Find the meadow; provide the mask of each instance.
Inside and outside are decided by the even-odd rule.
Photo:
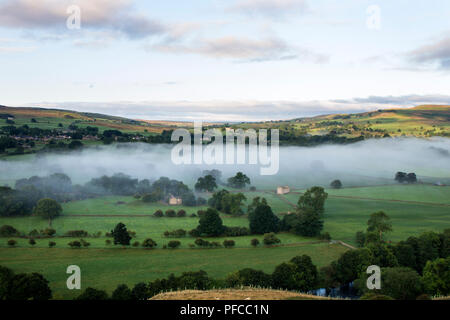
[[[168,206],[161,204],[145,204],[131,197],[119,197],[115,196],[63,203],[64,212],[62,216],[53,220],[52,226],[58,232],[53,239],[36,239],[36,245],[32,248],[27,239],[17,237],[18,245],[14,248],[8,248],[6,243],[9,238],[0,238],[0,264],[11,268],[17,272],[41,272],[50,282],[56,299],[71,299],[79,293],[66,290],[65,282],[67,278],[64,268],[74,263],[82,268],[83,286],[90,286],[111,291],[121,282],[131,286],[140,281],[147,281],[167,276],[171,273],[180,274],[184,271],[206,270],[211,277],[224,278],[228,273],[247,267],[272,272],[275,266],[297,255],[308,254],[319,268],[337,259],[347,248],[341,245],[322,242],[315,238],[307,238],[288,233],[280,233],[281,245],[276,247],[251,247],[250,240],[257,237],[262,242],[262,236],[227,237],[236,241],[236,247],[232,249],[206,249],[190,248],[196,239],[189,236],[175,239],[181,242],[180,249],[162,249],[172,238],[163,237],[163,232],[178,229],[191,230],[198,225],[198,217],[189,217],[189,215],[207,207]],[[329,197],[326,203],[324,218],[324,232],[329,232],[334,240],[340,240],[355,246],[355,233],[366,229],[370,213],[383,210],[391,217],[393,232],[386,235],[386,239],[396,242],[426,231],[441,231],[450,227],[450,187],[419,185],[397,185],[335,189],[327,189]],[[158,243],[157,249],[148,250],[141,247],[124,248],[106,244],[105,232],[109,232],[119,222],[124,223],[128,229],[136,232],[136,237],[131,242],[152,238]],[[275,213],[279,214],[294,210],[302,190],[295,190],[289,194],[281,196],[268,191],[245,192],[248,204],[256,196],[265,197]],[[0,218],[0,225],[9,224],[25,234],[34,229],[40,230],[48,227],[48,221],[35,217]],[[89,248],[69,249],[68,242],[79,239],[63,237],[66,231],[83,229],[92,234],[101,230],[102,234],[99,238],[89,237],[85,239],[91,244]],[[153,214],[158,208],[164,211],[170,208],[176,211],[183,209],[188,213],[186,218],[154,218]],[[248,227],[247,216],[234,217],[222,214],[224,225]],[[49,240],[57,242],[55,248],[48,248]],[[208,240],[222,242],[225,238],[212,238]]]
[[[338,258],[347,249],[341,245],[316,244],[266,248],[202,249],[151,250],[114,248],[108,249],[88,249],[0,248],[0,264],[11,268],[17,272],[40,272],[49,280],[55,299],[72,299],[81,292],[68,290],[66,286],[67,275],[66,268],[70,265],[78,265],[82,271],[82,289],[89,286],[106,290],[110,293],[120,284],[125,283],[130,286],[140,282],[148,282],[157,278],[166,277],[172,273],[179,275],[183,272],[205,270],[211,277],[222,279],[228,274],[242,268],[248,267],[271,273],[277,265],[297,255],[307,254],[318,267],[323,266]]]

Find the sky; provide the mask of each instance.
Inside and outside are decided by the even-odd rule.
[[[287,119],[321,114],[355,112],[396,107],[409,107],[422,104],[450,104],[450,2],[446,0],[227,0],[166,0],[162,1],[120,0],[0,0],[0,105],[42,107],[104,113],[138,119],[163,120],[248,121]]]

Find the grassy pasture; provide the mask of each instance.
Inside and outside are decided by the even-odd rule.
[[[324,266],[337,258],[348,249],[339,245],[317,244],[267,248],[199,249],[155,250],[133,249],[74,249],[12,248],[0,248],[0,264],[11,268],[17,272],[40,272],[49,280],[55,299],[71,299],[78,295],[80,291],[69,291],[66,287],[66,267],[74,264],[80,266],[82,277],[82,289],[90,286],[112,292],[118,284],[125,283],[131,286],[139,282],[147,282],[158,278],[165,277],[172,273],[178,275],[185,271],[193,271],[204,270],[211,276],[215,278],[223,278],[229,273],[247,267],[272,272],[275,266],[297,255],[308,254],[317,266]]]
[[[367,221],[371,213],[382,210],[390,216],[394,231],[385,237],[392,241],[399,241],[426,231],[441,231],[450,227],[450,188],[425,185],[392,185],[394,186],[354,188],[348,188],[339,190],[327,189],[330,195],[326,203],[324,231],[330,233],[334,239],[342,240],[355,245],[354,239],[356,231],[364,231],[367,227]],[[299,194],[288,194],[283,197],[297,204]]]
[[[72,263],[82,267],[83,286],[91,286],[111,291],[120,283],[134,284],[140,281],[147,281],[173,273],[178,274],[184,271],[203,269],[216,278],[224,277],[227,273],[246,267],[250,267],[271,272],[276,265],[299,254],[309,254],[317,266],[326,265],[347,250],[341,246],[324,244],[312,244],[316,240],[286,233],[278,234],[284,246],[273,248],[250,248],[250,240],[255,237],[262,240],[262,236],[249,236],[232,238],[236,241],[236,249],[189,249],[195,239],[190,237],[176,239],[182,242],[181,248],[176,250],[146,250],[142,248],[126,248],[106,246],[104,233],[111,230],[119,221],[125,223],[129,230],[137,231],[137,238],[132,240],[141,242],[148,237],[153,238],[160,248],[173,239],[163,237],[163,231],[181,229],[189,230],[197,226],[199,218],[155,218],[151,215],[157,209],[185,209],[188,214],[196,212],[199,208],[171,207],[158,204],[143,204],[131,197],[106,197],[63,204],[65,215],[53,221],[53,226],[57,231],[56,248],[47,248],[49,239],[36,239],[37,245],[32,249],[27,239],[18,239],[18,248],[7,248],[7,238],[0,238],[0,264],[10,267],[17,272],[42,272],[50,281],[56,298],[70,299],[78,294],[65,289],[65,268]],[[450,227],[449,187],[438,187],[427,185],[394,185],[328,190],[330,196],[326,204],[324,231],[330,232],[333,238],[353,244],[356,231],[365,230],[367,221],[371,213],[383,210],[391,217],[394,231],[386,236],[388,240],[397,241],[431,230],[440,231]],[[265,197],[276,213],[293,210],[292,203],[296,205],[300,193],[293,193],[282,196],[264,192],[246,192],[247,203],[257,196]],[[103,234],[100,238],[86,238],[91,244],[90,249],[69,249],[67,243],[75,239],[61,237],[66,231],[82,229],[92,233],[102,230]],[[0,218],[0,225],[9,224],[24,232],[47,227],[47,221],[36,217]],[[248,226],[248,218],[221,215],[226,226]],[[222,242],[224,238],[209,239]]]

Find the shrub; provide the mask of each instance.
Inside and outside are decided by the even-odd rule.
[[[112,243],[113,242],[109,239],[105,240],[105,242],[106,245],[111,245]]]
[[[174,210],[170,209],[168,210],[166,210],[165,215],[167,217],[176,217],[176,214]]]
[[[11,239],[7,241],[8,246],[13,247],[17,244],[17,241],[13,239]]]
[[[209,246],[209,242],[200,238],[199,238],[195,240],[195,245],[199,246],[200,247],[205,247]]]
[[[142,244],[142,247],[147,248],[153,248],[157,246],[157,243],[150,238],[148,238],[144,240]]]
[[[281,240],[276,237],[274,233],[266,233],[268,234],[264,234],[264,239],[263,241],[265,245],[272,245],[277,244],[281,242]]]
[[[32,229],[34,230],[30,231],[28,235],[31,237],[39,237],[40,235],[39,231],[36,229]]]
[[[205,210],[198,210],[197,212],[197,216],[201,218],[203,216],[207,213],[206,212]]]
[[[173,240],[168,243],[168,247],[172,249],[178,248],[181,244],[181,242],[176,240]]]
[[[222,247],[222,244],[218,243],[220,242],[214,241],[209,243],[209,247],[216,248]]]
[[[28,242],[31,246],[32,246],[36,245],[36,241],[32,238],[30,238]]]
[[[82,244],[80,243],[82,242],[78,241],[74,240],[76,241],[72,241],[67,244],[72,248],[80,248]]]
[[[136,242],[133,242],[132,246],[135,247],[139,247],[140,243],[138,241],[134,241]]]
[[[56,234],[56,230],[52,228],[47,228],[43,230],[42,229],[40,233],[44,236],[48,236],[51,237],[55,235]]]
[[[233,240],[224,240],[223,242],[223,246],[226,248],[231,248],[235,246],[235,241]]]
[[[88,232],[83,230],[70,230],[72,231],[67,231],[65,234],[66,237],[84,237],[88,237]]]
[[[177,217],[186,217],[186,211],[182,209],[177,212]]]
[[[163,217],[164,215],[162,210],[157,210],[154,214],[153,213],[154,217]]]
[[[84,240],[85,239],[80,239],[80,242],[82,246],[86,248],[90,246],[90,243]]]
[[[48,244],[49,248],[52,248],[56,246],[56,242],[52,241],[51,240]]]
[[[234,237],[245,236],[250,235],[250,231],[248,228],[244,227],[225,227],[224,235],[228,237]]]
[[[163,235],[166,237],[185,237],[187,233],[184,229],[176,229],[178,230],[170,231],[165,231]]]
[[[108,295],[105,291],[101,290],[93,289],[95,288],[88,287],[85,291],[76,298],[76,300],[88,300],[93,301],[106,300],[108,299]]]
[[[193,213],[189,216],[192,218],[196,218],[198,216],[194,213]]]
[[[251,244],[253,247],[257,247],[260,243],[258,239],[255,238],[251,240]]]
[[[200,232],[196,229],[193,229],[188,232],[190,236],[194,237],[198,237],[200,236]]]
[[[19,234],[18,230],[17,230],[13,227],[9,225],[4,225],[0,227],[0,237],[7,237],[16,236]]]
[[[342,182],[339,180],[335,180],[331,182],[330,186],[335,189],[339,189],[342,188]]]
[[[330,241],[331,239],[331,235],[327,232],[323,233],[322,232],[319,236],[319,239],[322,240]]]
[[[94,238],[100,238],[102,234],[102,232],[100,231],[97,232],[92,235]]]
[[[123,284],[121,285],[119,285],[113,292],[111,298],[112,300],[121,301],[132,300],[132,295],[131,291],[128,287],[127,285]]]

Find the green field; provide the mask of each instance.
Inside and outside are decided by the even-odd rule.
[[[66,268],[70,265],[77,265],[81,268],[82,288],[90,286],[112,292],[118,284],[125,283],[131,286],[139,282],[147,282],[158,278],[165,277],[172,273],[178,275],[185,271],[193,271],[204,270],[211,276],[215,278],[223,278],[229,273],[247,267],[272,272],[275,266],[297,255],[308,254],[317,266],[324,266],[337,258],[348,249],[338,245],[318,244],[268,248],[203,249],[152,250],[138,249],[72,249],[10,248],[0,248],[0,264],[11,268],[17,272],[40,272],[49,280],[55,299],[71,299],[78,295],[80,291],[69,291],[66,287]]]
[[[441,231],[450,227],[450,187],[439,187],[427,185],[392,185],[394,186],[351,188],[336,190],[328,189],[329,197],[325,205],[324,231],[330,233],[332,237],[355,245],[355,232],[367,230],[367,221],[371,213],[382,210],[387,213],[391,220],[393,228],[393,232],[386,235],[386,239],[393,241],[399,241],[411,236],[416,236],[425,231]],[[287,194],[284,198],[296,203],[300,194]]]
[[[257,237],[261,242],[262,236],[234,237],[236,249],[191,249],[188,244],[193,244],[195,239],[189,236],[177,239],[183,244],[179,250],[160,249],[172,239],[163,237],[163,232],[181,228],[187,230],[195,228],[198,223],[198,217],[188,217],[204,207],[171,207],[160,204],[145,204],[130,197],[105,197],[93,199],[63,203],[64,214],[53,221],[53,226],[57,231],[57,236],[53,239],[57,244],[55,249],[47,248],[49,239],[36,239],[37,245],[32,249],[26,239],[17,238],[18,244],[16,248],[7,248],[7,238],[0,238],[0,265],[5,265],[18,272],[42,272],[50,281],[56,298],[71,298],[76,294],[65,289],[65,268],[71,264],[80,265],[83,273],[83,285],[112,290],[121,282],[131,285],[140,281],[147,281],[173,273],[179,274],[184,271],[203,269],[215,278],[223,278],[227,273],[249,267],[271,272],[276,265],[299,254],[309,254],[317,266],[327,265],[346,250],[343,246],[317,243],[317,239],[300,237],[289,233],[278,234],[283,246],[272,248],[259,247],[255,249],[250,246],[250,239]],[[329,232],[334,239],[354,244],[355,232],[367,229],[367,221],[371,213],[382,210],[392,218],[393,232],[387,235],[387,240],[398,241],[425,231],[440,231],[450,227],[450,187],[437,187],[429,185],[393,185],[387,186],[352,188],[326,191],[330,194],[326,203],[324,231]],[[129,229],[138,233],[133,241],[142,241],[149,237],[158,242],[158,249],[150,250],[109,246],[105,244],[105,232],[111,231],[118,222],[124,222]],[[293,211],[301,192],[278,196],[269,192],[246,192],[247,203],[257,196],[266,197],[276,214]],[[0,225],[9,224],[25,234],[34,229],[45,229],[48,225],[48,221],[35,217],[0,218]],[[92,246],[88,249],[69,249],[67,243],[75,239],[62,237],[67,230],[85,230],[92,234],[101,230],[102,236],[98,238],[87,237]],[[182,209],[187,210],[188,218],[156,218],[151,215],[158,209],[165,211],[170,208],[175,210]],[[247,216],[235,217],[221,215],[226,226],[248,226]],[[213,238],[209,240],[222,242],[225,238]]]

